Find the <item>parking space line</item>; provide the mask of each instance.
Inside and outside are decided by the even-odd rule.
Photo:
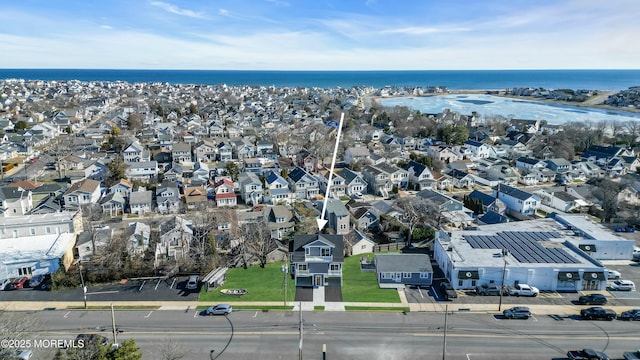
[[[253,317],[256,318],[258,314],[258,311],[256,311]]]
[[[150,311],[145,317],[145,318],[149,318],[153,312],[154,311]]]
[[[419,286],[418,288],[417,288],[419,293],[422,299],[423,298],[424,300],[424,295],[422,294],[421,289]]]
[[[72,311],[68,311],[64,316],[64,318],[68,318],[68,316],[71,312]]]
[[[533,315],[531,315],[531,318],[534,319],[532,320],[537,322],[539,320]]]
[[[158,279],[157,283],[155,287],[155,290],[157,290],[159,285],[162,280],[163,279]]]
[[[197,318],[199,313],[200,312],[196,309],[194,313],[194,318]]]

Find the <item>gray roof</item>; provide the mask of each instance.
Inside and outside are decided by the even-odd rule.
[[[414,273],[419,272],[432,273],[433,271],[431,264],[430,257],[425,254],[380,254],[375,256],[376,271],[379,273],[384,272],[401,272]]]
[[[340,200],[336,199],[329,199],[327,203],[327,207],[326,209],[327,213],[333,213],[337,216],[348,216],[349,214],[345,206]]]
[[[151,203],[152,199],[152,192],[151,190],[147,190],[145,191],[141,191],[131,192],[130,194],[129,203],[132,204],[147,204]]]
[[[305,258],[305,250],[303,246],[318,240],[326,242],[334,245],[333,256],[334,262],[344,262],[344,240],[342,235],[326,234],[303,234],[301,235],[295,235],[294,240],[289,242],[289,249],[290,253],[293,253],[292,262],[303,262]]]

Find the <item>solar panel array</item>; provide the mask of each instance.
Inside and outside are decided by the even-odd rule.
[[[564,249],[558,248],[546,248],[541,245],[539,241],[545,241],[551,238],[559,237],[558,233],[552,232],[507,231],[497,233],[494,235],[463,235],[464,239],[469,243],[472,248],[487,249],[507,249],[520,263],[579,263],[579,261],[568,254]]]

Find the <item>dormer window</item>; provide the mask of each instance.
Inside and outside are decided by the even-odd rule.
[[[321,256],[331,256],[331,249],[329,248],[321,248]]]

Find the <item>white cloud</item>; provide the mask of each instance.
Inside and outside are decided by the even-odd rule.
[[[285,1],[277,0],[265,0],[270,3],[271,3],[276,6],[286,7],[290,6],[290,3]]]
[[[109,25],[101,25],[100,28],[109,30],[113,29],[113,27]]]
[[[164,2],[157,1],[153,1],[149,3],[154,6],[158,7],[168,12],[179,15],[184,16],[203,19],[206,18],[205,14],[201,12],[197,12],[192,10],[187,9],[183,9],[171,4]]]

